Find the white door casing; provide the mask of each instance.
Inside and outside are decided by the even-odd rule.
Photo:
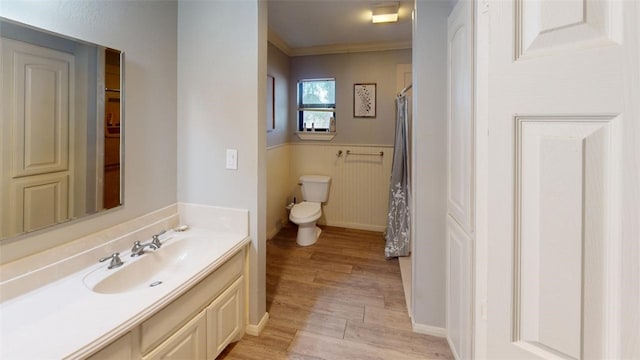
[[[493,359],[562,358],[624,359],[640,357],[638,291],[640,284],[638,245],[640,237],[640,85],[640,4],[635,1],[549,1],[514,0],[491,2],[489,10],[488,85],[488,230],[487,287],[488,308],[486,356]]]
[[[0,191],[2,195],[1,237],[11,236],[30,231],[67,220],[72,212],[73,160],[73,138],[71,134],[73,121],[74,57],[69,54],[1,37],[2,59],[2,86],[0,124],[2,128],[1,143],[2,156],[0,160],[2,172]]]
[[[447,305],[446,316],[447,339],[454,355],[458,359],[473,359],[473,265],[472,256],[474,249],[474,158],[473,76],[473,55],[474,23],[473,18],[474,4],[469,1],[459,1],[448,18],[447,43],[447,177],[446,272],[446,301]]]
[[[413,260],[411,256],[406,257],[398,257],[403,285],[406,304],[409,316],[412,317],[412,306],[411,302],[412,294],[412,276]],[[412,86],[413,78],[412,80],[413,72],[412,64],[396,64],[396,93],[399,94],[408,87]],[[407,141],[407,157],[409,176],[408,180],[411,181],[411,161],[412,135],[412,88],[405,90],[408,97],[408,102]],[[410,213],[410,223],[414,222],[414,212]],[[410,245],[411,253],[413,253],[413,241]],[[411,189],[410,183],[408,188]]]

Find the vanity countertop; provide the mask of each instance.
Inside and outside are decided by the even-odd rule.
[[[207,246],[198,249],[198,253],[206,252],[206,256],[201,265],[189,269],[180,275],[164,279],[162,286],[148,287],[111,294],[96,293],[89,289],[84,280],[90,274],[106,269],[109,262],[98,263],[51,283],[0,304],[0,359],[37,359],[82,358],[109,344],[174,300],[223,264],[251,241],[246,234],[221,232],[199,228],[192,228],[184,233],[170,232],[160,237],[169,243],[185,236],[206,237]],[[129,251],[120,253],[125,263],[122,267],[108,271],[118,271],[146,256],[153,256],[153,249],[147,254],[131,259]]]

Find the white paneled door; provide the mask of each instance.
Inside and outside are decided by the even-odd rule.
[[[35,230],[67,220],[71,212],[72,202],[73,164],[72,160],[73,146],[71,131],[74,97],[74,55],[0,37],[2,68],[0,127],[0,167],[2,171],[0,182],[2,231],[0,237],[11,236]]]
[[[569,1],[499,0],[489,4],[489,115],[488,272],[487,357],[493,359],[526,359],[549,358],[580,359],[623,359],[640,358],[640,308],[638,304],[639,272],[640,175],[640,1]]]

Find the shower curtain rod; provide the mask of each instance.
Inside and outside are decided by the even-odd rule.
[[[409,85],[400,91],[397,96],[401,96],[405,94],[406,92],[412,88],[412,84]]]

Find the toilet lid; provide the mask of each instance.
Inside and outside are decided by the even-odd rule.
[[[303,219],[312,218],[321,214],[321,208],[320,203],[314,202],[304,202],[294,205],[291,211],[290,218]]]

